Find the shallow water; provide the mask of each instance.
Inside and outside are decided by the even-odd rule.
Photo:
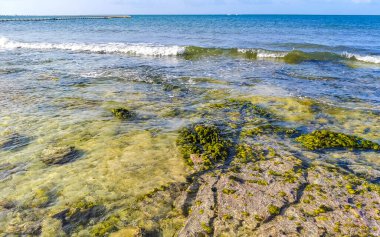
[[[189,124],[202,121],[229,121],[227,117],[214,111],[210,105],[223,102],[228,98],[245,99],[266,108],[278,117],[281,125],[300,129],[304,132],[327,128],[336,131],[360,136],[380,143],[380,74],[379,53],[380,17],[263,16],[137,16],[129,19],[97,20],[93,21],[17,22],[0,23],[0,145],[0,203],[12,203],[16,208],[0,208],[0,233],[21,233],[18,227],[26,223],[42,222],[42,234],[58,233],[59,225],[52,215],[84,200],[105,206],[104,218],[117,213],[126,225],[137,225],[148,229],[155,225],[144,216],[146,212],[163,212],[170,207],[165,204],[155,207],[133,208],[134,202],[140,197],[163,185],[184,181],[191,171],[178,153],[176,145],[177,130]],[[367,168],[380,170],[379,154],[372,152],[345,152],[339,151],[316,155],[297,147],[307,158],[326,160],[356,160]],[[67,164],[49,166],[40,161],[41,153],[47,146],[74,146],[81,151],[81,157]],[[138,114],[132,121],[121,121],[112,116],[111,110],[117,107],[126,107]],[[87,223],[84,227],[72,230],[71,235],[86,235],[97,223]],[[306,53],[291,59],[285,59],[294,48]],[[233,48],[250,49],[251,54],[241,53]],[[189,53],[189,46],[202,46]],[[343,55],[356,54],[355,60]],[[163,230],[172,233],[174,226]]]

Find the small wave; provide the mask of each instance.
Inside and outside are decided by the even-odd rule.
[[[348,59],[353,60],[355,60],[368,63],[380,64],[380,56],[374,55],[362,55],[354,54],[346,52],[342,54],[342,55]]]
[[[252,60],[261,59],[279,59],[291,64],[301,63],[305,61],[328,61],[351,60],[359,61],[367,63],[380,64],[380,56],[374,55],[361,55],[345,52],[341,54],[330,52],[306,52],[298,50],[288,51],[279,51],[260,49],[218,48],[209,48],[193,46],[169,46],[146,44],[133,44],[117,43],[97,44],[75,43],[30,43],[13,41],[0,36],[0,50],[11,50],[19,48],[41,50],[65,50],[81,52],[106,53],[116,53],[140,56],[179,56],[189,60],[198,59],[204,57],[224,56],[228,57],[243,58]]]
[[[8,40],[7,38],[0,38],[0,49],[9,49],[9,50],[21,48],[27,49],[46,50],[56,49],[57,50],[66,50],[82,52],[107,53],[118,53],[134,55],[149,56],[175,56],[183,53],[186,48],[179,46],[163,46],[159,45],[139,44],[110,43],[104,44],[95,44],[73,43],[27,43]]]

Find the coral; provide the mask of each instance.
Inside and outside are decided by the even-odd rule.
[[[368,150],[373,150],[380,151],[380,145],[375,143],[356,136],[349,135],[341,133],[334,132],[326,130],[318,130],[309,134],[303,135],[297,138],[296,137],[296,141],[300,142],[303,146],[310,150],[337,148],[361,149]]]

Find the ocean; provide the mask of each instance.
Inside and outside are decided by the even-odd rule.
[[[178,130],[194,123],[232,123],[238,119],[235,112],[213,112],[213,105],[232,99],[247,100],[276,114],[275,124],[307,133],[319,129],[326,129],[362,137],[374,142],[380,142],[380,16],[256,15],[217,15],[149,16],[137,15],[127,19],[0,22],[0,234],[42,234],[55,237],[59,232],[74,236],[94,236],[95,229],[115,215],[119,218],[115,227],[103,233],[115,231],[123,226],[137,226],[154,231],[158,229],[168,237],[179,231],[176,225],[163,226],[161,220],[165,219],[169,204],[134,206],[141,197],[168,184],[184,182],[191,171],[179,155],[176,142]],[[289,140],[290,145],[308,159],[340,164],[360,165],[376,171],[371,180],[379,180],[380,166],[378,153],[364,152],[335,151],[313,155]],[[76,205],[82,210],[99,206],[102,215],[88,214],[85,220],[68,217],[63,221],[55,215]],[[50,163],[40,157],[57,153],[57,146],[78,150],[74,159]],[[122,121],[112,116],[112,109],[120,107],[127,108],[136,114],[134,119]],[[284,143],[283,138],[276,138],[279,145]],[[11,17],[1,16],[0,20]]]

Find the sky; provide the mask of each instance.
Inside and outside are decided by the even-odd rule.
[[[76,15],[85,14],[89,15],[94,14],[194,14],[363,14],[380,15],[380,0],[0,0],[0,15]]]

